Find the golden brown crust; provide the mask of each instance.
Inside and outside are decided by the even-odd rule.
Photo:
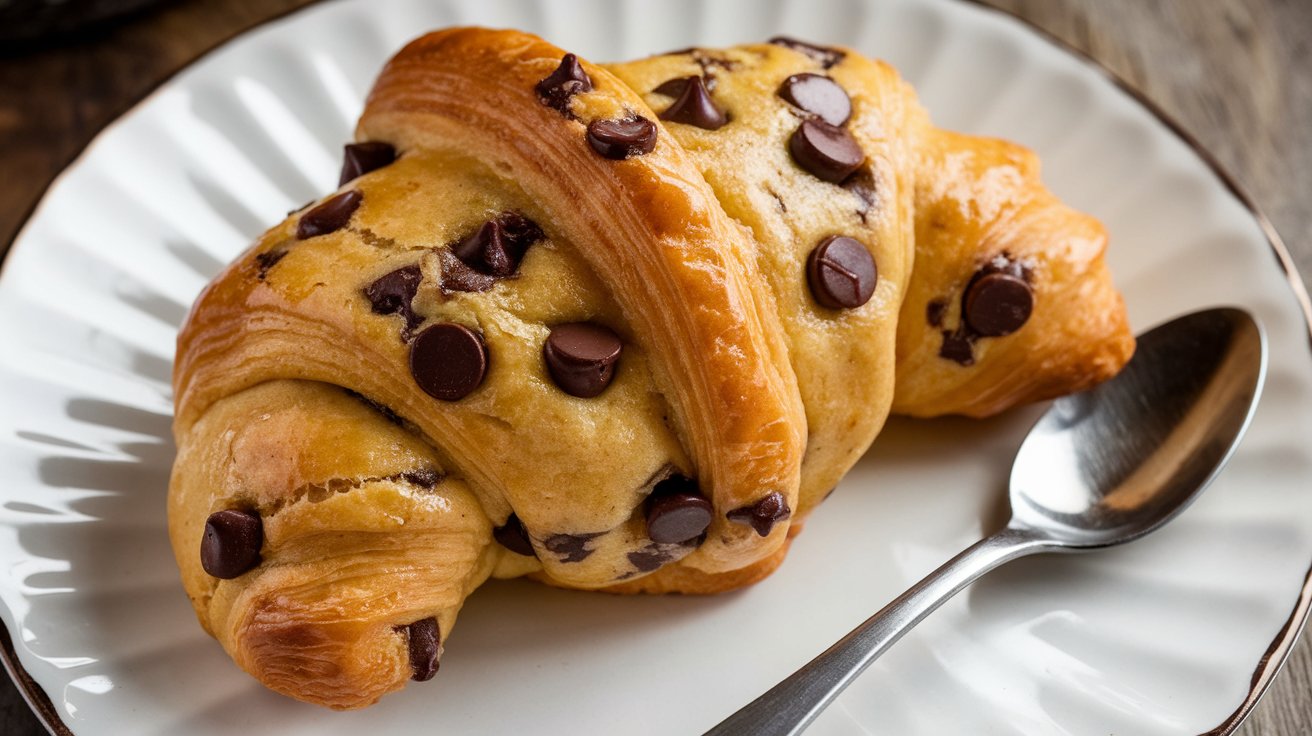
[[[755,502],[765,489],[781,493],[796,507],[804,428],[799,420],[803,411],[776,314],[761,284],[746,234],[728,217],[680,147],[661,134],[652,153],[618,162],[601,158],[584,142],[585,126],[592,121],[638,115],[653,121],[657,115],[628,87],[602,68],[583,62],[594,89],[570,100],[571,120],[540,101],[534,87],[557,67],[566,52],[534,37],[512,31],[454,29],[426,35],[408,45],[387,64],[372,90],[358,129],[361,137],[389,141],[401,150],[458,148],[493,167],[514,172],[515,184],[534,200],[570,203],[552,210],[551,230],[569,240],[606,287],[637,340],[645,344],[653,362],[653,376],[671,402],[675,422],[718,512],[705,544],[683,561],[710,572],[734,569],[775,548],[782,538],[759,539],[751,530],[724,520],[723,513]]]
[[[1115,375],[1131,356],[1134,346],[1124,306],[1103,258],[1107,243],[1106,231],[1097,220],[1066,206],[1041,185],[1037,156],[1013,143],[933,130],[921,150],[916,201],[917,264],[898,323],[896,413],[918,416],[961,414],[982,418],[1018,405],[1087,389]],[[963,329],[962,308],[965,288],[981,267],[999,256],[1024,267],[1034,291],[1033,316],[1016,332],[1004,337],[976,339],[970,346],[973,363],[967,366],[941,356],[946,334]],[[940,325],[931,325],[926,317],[931,301],[944,305]]]
[[[305,210],[272,229],[205,289],[180,333],[174,379],[178,456],[170,486],[170,533],[186,587],[202,623],[243,668],[280,693],[335,708],[360,708],[403,686],[411,673],[406,626],[433,617],[444,640],[466,596],[487,578],[527,575],[553,585],[618,593],[713,593],[755,583],[777,568],[803,521],[871,443],[889,413],[982,415],[1091,385],[1115,373],[1133,350],[1123,308],[1102,259],[1106,238],[1097,222],[1064,206],[1042,187],[1033,155],[1017,146],[938,131],[892,68],[849,51],[832,68],[794,50],[769,45],[686,52],[605,67],[581,62],[594,89],[572,96],[563,111],[542,103],[534,87],[561,63],[562,49],[514,31],[455,29],[422,36],[389,61],[369,98],[357,136],[394,145],[399,159],[342,187],[361,202],[341,229],[297,238]],[[794,74],[825,74],[846,90],[854,110],[846,126],[866,157],[854,179],[832,185],[799,166],[789,153],[788,138],[806,116],[775,93]],[[1037,307],[1024,327],[1003,337],[970,336],[970,366],[943,358],[944,332],[960,328],[962,296],[973,278],[999,257],[1023,269]],[[456,401],[438,401],[416,384],[409,365],[413,335],[442,322],[479,333],[488,353],[487,372],[475,391]],[[569,321],[604,325],[624,344],[614,379],[601,395],[585,399],[563,393],[544,366],[543,347],[553,327]],[[469,292],[452,288],[453,244],[504,212],[526,217],[543,229],[514,274]],[[869,302],[841,311],[819,304],[805,276],[807,256],[820,240],[837,234],[858,240],[876,263],[879,279]],[[655,485],[673,472],[693,477],[714,506],[710,527],[697,545],[650,540],[645,510]],[[243,509],[263,520],[259,565],[232,579],[211,578],[196,555],[210,513]],[[711,95],[731,121],[715,131],[657,119],[673,99],[657,89],[665,80],[699,73],[717,76]],[[653,120],[658,135],[652,152],[619,161],[599,157],[585,140],[588,123],[630,116]],[[367,286],[400,268],[414,275],[413,322],[370,304]],[[514,513],[533,554],[517,554],[493,539]],[[742,512],[773,493],[784,503],[772,522],[753,526]],[[934,301],[944,302],[935,326],[925,316]]]
[[[892,134],[925,126],[925,115],[908,87],[889,66],[851,53],[827,72],[815,59],[779,45],[752,45],[723,50],[702,49],[613,65],[609,68],[660,111],[672,104],[673,97],[658,91],[665,81],[705,72],[714,80],[714,99],[723,106],[732,123],[711,132],[691,124],[667,123],[668,132],[683,146],[714,191],[725,211],[752,231],[760,269],[776,305],[806,413],[807,439],[798,509],[803,516],[826,495],[867,448],[883,424],[893,397],[896,321],[911,269],[914,246],[911,215],[916,153],[914,136]],[[854,187],[825,182],[794,164],[785,144],[805,113],[778,100],[776,92],[791,75],[828,73],[849,95],[854,112],[846,125],[866,155],[866,162],[853,178],[878,191],[878,204],[866,202]],[[804,275],[808,255],[824,238],[836,235],[852,236],[871,251],[878,268],[877,288],[869,302],[855,309],[833,310],[815,302]],[[762,98],[779,104],[761,104]]]
[[[402,626],[435,616],[442,631],[450,631],[465,597],[488,577],[502,552],[490,542],[491,525],[463,481],[444,476],[432,449],[338,387],[302,381],[273,381],[218,401],[184,437],[170,487],[169,530],[186,587],[202,623],[244,669],[278,692],[341,709],[362,707],[403,686],[411,673]],[[264,539],[259,566],[235,579],[221,581],[204,573],[198,553],[206,518],[212,511],[232,508],[256,510],[263,520]]]

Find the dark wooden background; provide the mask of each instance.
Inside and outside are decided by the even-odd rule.
[[[1217,156],[1269,216],[1289,246],[1303,274],[1312,274],[1312,0],[983,0],[1020,15],[1096,58],[1160,105]],[[175,70],[240,31],[307,2],[303,0],[185,0],[133,16],[117,24],[39,48],[0,47],[0,250],[5,249],[49,181],[98,131]],[[1299,736],[1312,733],[1312,646],[1305,638],[1269,694],[1240,732],[1244,736]],[[35,736],[43,731],[11,683],[0,677],[0,735]]]

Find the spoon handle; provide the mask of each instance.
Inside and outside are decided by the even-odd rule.
[[[1048,545],[1032,531],[1009,527],[972,545],[917,583],[847,635],[782,682],[708,731],[704,736],[792,736],[800,733],[862,672],[903,635],[943,603],[982,575],[1006,562],[1044,549]]]

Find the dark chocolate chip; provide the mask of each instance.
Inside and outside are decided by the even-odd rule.
[[[658,93],[674,98],[682,96],[689,83],[689,80],[700,77],[707,92],[714,92],[718,80],[713,76],[713,72],[716,67],[731,69],[734,65],[730,62],[722,63],[713,59],[699,56],[695,59],[702,68],[702,74],[685,77],[678,77],[669,79],[652,89],[652,93]]]
[[[398,475],[400,479],[419,487],[430,490],[434,488],[443,479],[444,475],[439,471],[429,468],[425,468],[417,470],[404,472]]]
[[[440,287],[444,293],[459,292],[469,292],[474,293],[486,291],[494,286],[499,278],[481,273],[468,266],[447,248],[437,251],[442,268]]]
[[[494,528],[493,533],[494,539],[504,547],[515,553],[526,556],[535,556],[535,552],[530,541],[527,530],[516,514],[512,513],[508,518],[505,524]]]
[[[653,122],[643,117],[637,115],[621,119],[608,119],[596,120],[588,125],[586,137],[590,145],[600,155],[611,160],[620,160],[649,153],[654,149],[657,137],[657,127]]]
[[[782,36],[777,36],[769,39],[768,43],[785,47],[803,54],[818,62],[826,69],[830,68],[841,61],[845,57],[845,53],[837,49],[812,44],[788,37]]]
[[[501,278],[505,278],[514,274],[528,247],[544,237],[542,230],[530,220],[514,212],[507,212],[485,222],[473,233],[451,246],[452,252],[466,265],[483,274]]]
[[[579,63],[575,54],[566,54],[557,68],[549,75],[536,85],[536,91],[544,104],[568,115],[568,101],[573,95],[587,92],[593,89],[590,78]]]
[[[693,76],[685,79],[683,89],[672,104],[659,115],[662,120],[688,124],[708,130],[717,130],[728,122],[728,116],[714,103],[701,76]]]
[[[615,367],[622,350],[622,342],[616,334],[607,328],[596,324],[579,322],[554,326],[544,344],[543,355],[549,372],[555,383],[568,394],[582,398],[595,397],[607,387],[613,378]]]
[[[500,214],[496,218],[501,224],[507,238],[516,243],[522,243],[524,248],[546,237],[543,231],[535,222],[516,212],[508,211]]]
[[[440,637],[440,630],[436,617],[428,617],[397,629],[407,633],[409,656],[412,673],[411,679],[415,681],[428,681],[439,671]]]
[[[776,522],[781,521],[790,517],[791,511],[783,495],[774,491],[753,504],[735,509],[725,514],[729,520],[738,523],[750,525],[761,537],[768,536]]]
[[[439,323],[425,329],[416,336],[411,346],[410,357],[410,370],[417,384],[429,395],[444,401],[456,401],[470,394],[483,382],[488,366],[488,355],[486,346],[481,336],[469,328],[453,323]]]
[[[943,341],[938,356],[957,363],[963,366],[969,366],[974,364],[973,347],[973,342],[971,337],[961,330],[955,331],[942,330]]]
[[[424,319],[413,312],[413,302],[422,281],[422,272],[419,265],[415,264],[392,271],[375,280],[364,289],[365,296],[370,303],[373,313],[383,315],[401,315],[405,320],[405,329],[402,334],[404,338]]]
[[[654,495],[648,500],[646,516],[649,537],[657,543],[670,544],[682,543],[698,537],[704,533],[711,523],[713,511],[711,502],[697,493],[667,493]]]
[[[926,309],[926,318],[929,325],[933,327],[941,327],[945,317],[948,304],[945,300],[939,299],[928,301]]]
[[[843,88],[833,80],[825,76],[812,73],[802,73],[789,76],[778,89],[778,95],[788,102],[805,111],[818,116],[824,121],[835,126],[841,126],[847,122],[851,115],[852,109],[850,98]]]
[[[255,256],[255,260],[257,268],[257,278],[261,281],[265,280],[270,270],[275,265],[290,252],[286,250],[271,250],[259,253]]]
[[[363,198],[359,191],[351,190],[336,195],[303,214],[298,222],[297,231],[297,238],[302,240],[334,232],[346,226],[353,214],[362,202]]]
[[[1030,317],[1033,306],[1033,293],[1031,288],[1023,279],[1004,273],[992,273],[976,280],[968,289],[965,300],[965,318],[971,328],[981,336],[996,337],[1010,334],[1021,328]]]
[[[263,544],[262,520],[257,513],[234,509],[228,509],[212,513],[207,518],[201,543],[200,557],[203,569],[211,576],[222,579],[235,578],[256,567],[261,561],[260,550]]]
[[[340,175],[339,182],[340,186],[362,175],[391,164],[396,159],[396,153],[394,147],[387,143],[378,141],[364,142],[344,145],[343,166]]]
[[[652,92],[665,95],[674,98],[678,98],[682,96],[690,80],[696,78],[694,75],[689,77],[680,77],[672,78],[662,83],[653,89]]]
[[[627,554],[627,559],[640,572],[651,572],[673,559],[672,554],[653,545]]]
[[[830,236],[813,249],[807,261],[807,277],[812,295],[823,306],[834,309],[859,307],[869,301],[874,292],[877,282],[877,268],[874,260],[865,246],[850,237],[842,236]]]
[[[511,274],[517,264],[517,259],[508,251],[503,232],[497,220],[490,220],[485,222],[472,234],[451,246],[452,252],[465,264],[485,274],[505,277]]]
[[[802,123],[789,139],[789,149],[795,161],[804,169],[822,180],[834,183],[841,182],[860,167],[866,158],[857,142],[845,128],[835,126],[817,119],[806,119]]]
[[[543,543],[548,550],[561,557],[561,561],[567,563],[575,563],[583,561],[595,551],[586,547],[591,540],[602,535],[601,531],[596,533],[574,534],[557,534],[547,538]]]

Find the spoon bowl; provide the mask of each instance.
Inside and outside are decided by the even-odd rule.
[[[1242,309],[1222,308],[1188,314],[1138,336],[1135,356],[1117,377],[1089,391],[1058,399],[1029,432],[1014,461],[1010,484],[1011,526],[1038,534],[1055,544],[1073,548],[1098,548],[1130,541],[1159,527],[1185,509],[1225,465],[1251,419],[1264,380],[1266,365],[1265,340],[1260,326]]]
[[[938,606],[987,572],[1008,561],[1033,553],[1087,551],[1124,543],[1155,530],[1185,509],[1220,471],[1237,446],[1252,417],[1264,380],[1267,362],[1265,334],[1248,313],[1231,307],[1191,313],[1156,327],[1138,338],[1136,354],[1118,376],[1090,391],[1056,400],[1027,436],[1013,465],[1010,487],[1011,519],[1001,531],[984,538],[941,566],[797,672],[713,728],[706,736],[793,736],[803,731],[834,698],[878,657]]]

